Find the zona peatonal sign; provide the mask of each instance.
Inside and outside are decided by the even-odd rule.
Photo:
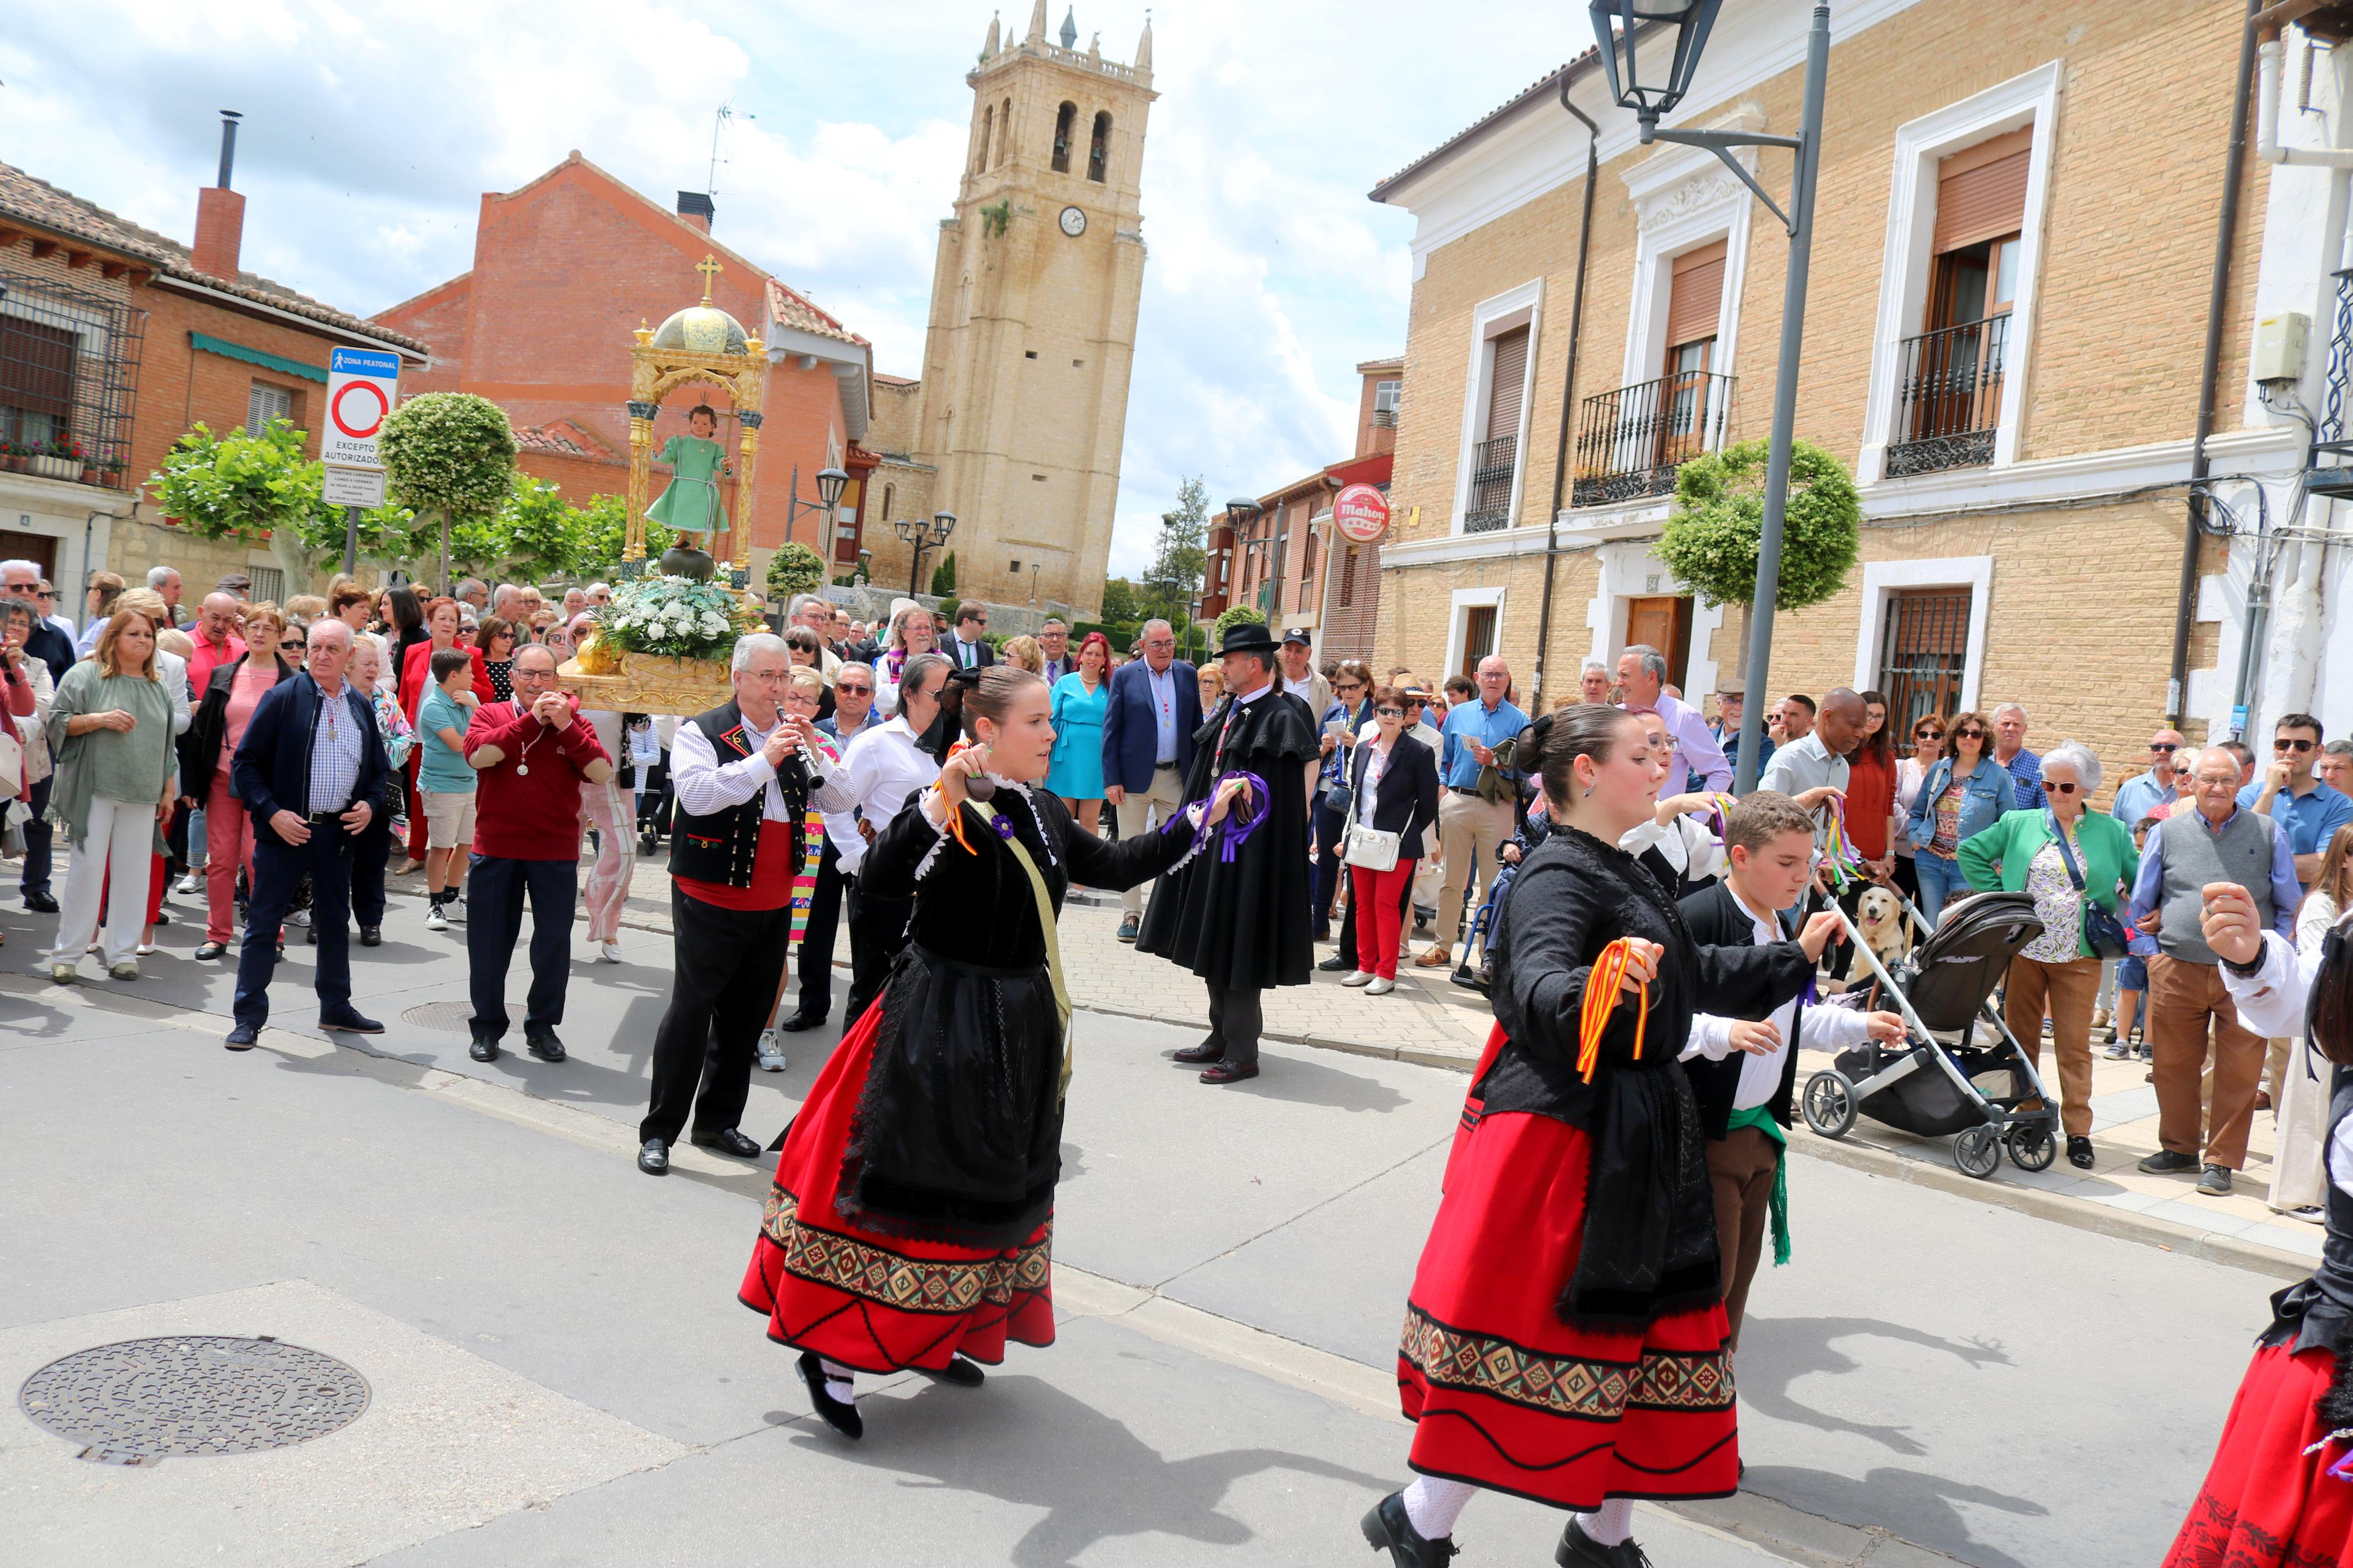
[[[1375,486],[1356,482],[1343,488],[1333,500],[1334,526],[1345,538],[1356,543],[1369,544],[1381,540],[1390,523],[1388,499]]]
[[[331,468],[382,468],[379,437],[385,421],[397,402],[398,355],[380,351],[337,347],[331,350],[326,426],[322,435],[321,459]]]

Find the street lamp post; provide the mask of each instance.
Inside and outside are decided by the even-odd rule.
[[[840,468],[829,467],[820,470],[816,477],[818,499],[813,502],[801,500],[797,494],[798,469],[797,463],[792,471],[788,488],[787,540],[791,540],[794,522],[802,510],[822,510],[828,519],[826,544],[820,552],[829,563],[833,557],[832,525],[842,495],[849,480],[849,475]]]
[[[1812,6],[1799,132],[1795,137],[1659,128],[1658,119],[1676,106],[1687,91],[1722,0],[1591,0],[1588,8],[1611,99],[1638,115],[1641,142],[1669,142],[1709,149],[1782,221],[1789,237],[1789,258],[1744,686],[1753,699],[1766,689],[1779,576],[1820,153],[1829,40],[1829,5],[1821,0]],[[1732,153],[1741,146],[1783,146],[1794,153],[1789,209],[1785,212]],[[1745,703],[1735,788],[1740,794],[1754,789],[1762,739],[1763,702]],[[1654,75],[1658,60],[1638,60],[1638,45],[1656,27],[1674,28],[1673,48],[1662,79]]]
[[[911,546],[913,554],[909,591],[910,598],[917,595],[923,560],[926,551],[944,545],[957,521],[953,512],[940,511],[928,522],[919,519],[896,521],[892,526],[898,536]]]

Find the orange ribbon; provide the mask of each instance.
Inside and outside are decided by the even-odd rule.
[[[1598,1064],[1600,1042],[1634,958],[1630,938],[1619,938],[1609,943],[1593,962],[1581,1001],[1579,1047],[1576,1068],[1585,1083],[1591,1084]],[[1648,981],[1637,981],[1638,1010],[1632,1055],[1637,1061],[1642,1058],[1648,1004]]]

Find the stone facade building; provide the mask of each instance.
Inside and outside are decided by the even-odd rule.
[[[1836,597],[1777,619],[1767,694],[1880,686],[1908,713],[2023,702],[2036,747],[2073,735],[2108,757],[2110,784],[2141,766],[2146,735],[2176,711],[2194,736],[2231,726],[2259,513],[2289,523],[2308,458],[2301,414],[2327,402],[2329,321],[2353,320],[2335,279],[2348,211],[2342,170],[2276,166],[2249,147],[2235,228],[2220,233],[2245,6],[2237,0],[2154,0],[2129,7],[2054,9],[2013,0],[1863,0],[1837,8],[1796,431],[1851,466],[1863,501],[1861,560]],[[1695,599],[1654,552],[1682,460],[1768,431],[1788,247],[1778,222],[1707,151],[1637,143],[1635,117],[1611,105],[1591,54],[1550,75],[1371,193],[1416,216],[1409,338],[1375,661],[1450,675],[1498,650],[1542,705],[1574,692],[1579,663],[1642,640],[1664,647],[1693,699],[1739,683],[1746,614]],[[2343,615],[2352,554],[2315,537],[2273,563],[2282,613],[2256,630],[2256,716],[2311,707],[2338,733],[2353,726],[2353,618]],[[1792,132],[1799,121],[1806,9],[1769,0],[1728,0],[1673,125]],[[2311,146],[2346,145],[2347,57],[2290,27],[2290,105],[2281,136]],[[2211,531],[2190,532],[2200,370],[2220,264],[2218,404],[2202,458],[2217,477]],[[2313,323],[2311,353],[2295,365],[2256,350],[2291,312]],[[1588,141],[1563,98],[1599,125],[1590,237],[1581,234]],[[1770,149],[1749,163],[1776,195],[1788,189],[1788,154]],[[2335,504],[2314,500],[2293,526],[2345,529]],[[2186,683],[2171,691],[2177,627],[2186,628]],[[1575,299],[1581,241],[1588,246],[1585,299]]]
[[[1151,78],[1152,37],[1148,22],[1131,66],[1105,59],[1097,42],[1079,50],[1074,19],[1065,16],[1058,47],[1047,35],[1046,0],[1037,0],[1022,39],[1004,42],[992,20],[978,65],[966,77],[974,93],[969,148],[954,214],[941,224],[922,378],[879,388],[872,448],[884,458],[873,484],[888,502],[838,563],[869,549],[877,583],[903,583],[913,563],[888,522],[954,513],[958,594],[1009,603],[1057,601],[1091,613],[1099,605],[1111,542],[1144,262],[1139,186]]]
[[[170,565],[182,573],[185,607],[230,573],[250,575],[257,598],[310,591],[314,581],[292,582],[265,542],[198,540],[161,513],[144,484],[179,437],[199,422],[221,433],[282,416],[308,432],[304,451],[316,458],[330,351],[340,344],[397,353],[408,370],[423,365],[427,345],[415,336],[381,328],[239,268],[245,198],[226,184],[201,189],[194,247],[138,226],[20,169],[0,163],[0,557],[35,560],[61,588],[58,611],[79,620],[90,574],[105,568],[138,583],[152,565]],[[79,447],[79,459],[21,452],[63,439]]]

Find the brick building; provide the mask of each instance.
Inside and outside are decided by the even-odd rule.
[[[2223,260],[2217,411],[2203,453],[2230,515],[2290,521],[2307,446],[2291,403],[2321,409],[2346,205],[2339,170],[2276,166],[2249,148],[2235,231],[2219,237],[2244,5],[2237,0],[2173,0],[2063,12],[2015,1],[1883,0],[1841,7],[1831,53],[1797,432],[1850,464],[1863,499],[1862,558],[1841,595],[1776,622],[1771,692],[1881,686],[1905,711],[2024,702],[2036,745],[2079,736],[2107,756],[2112,785],[2168,710],[2219,737],[2234,706],[2248,576],[2263,556],[2252,530],[2190,540],[2189,499],[2210,291]],[[1663,646],[1694,699],[1736,680],[1746,634],[1743,610],[1696,601],[1654,552],[1679,463],[1698,451],[1767,434],[1788,248],[1778,222],[1704,150],[1637,143],[1634,116],[1609,104],[1591,54],[1550,75],[1373,191],[1418,219],[1393,502],[1399,521],[1384,550],[1377,661],[1451,673],[1501,650],[1546,704],[1574,689],[1579,662],[1645,640]],[[2273,640],[2256,716],[2308,706],[2337,733],[2353,725],[2353,620],[2342,616],[2350,552],[2324,542],[2334,503],[2313,500],[2274,579],[2283,609],[2255,637]],[[1686,100],[1666,123],[1787,132],[1798,125],[1806,9],[1765,0],[1728,0]],[[2346,56],[2290,27],[2289,139],[2309,146],[2345,145]],[[2303,365],[2250,364],[2259,321],[2295,312],[2322,326]],[[1560,105],[1567,97],[1600,126],[1591,236],[1581,236],[1588,134]],[[2169,694],[2177,626],[2187,626],[2186,689]],[[1788,154],[1764,153],[1767,188],[1787,190]],[[1590,239],[1586,299],[1573,300],[1581,239]],[[2332,11],[2306,19],[2326,45]]]
[[[771,552],[789,538],[825,552],[824,514],[805,510],[787,521],[795,467],[802,502],[814,500],[818,470],[842,466],[860,481],[875,461],[857,446],[869,426],[871,358],[866,342],[762,268],[712,237],[712,206],[707,195],[681,192],[675,212],[653,202],[573,151],[563,163],[513,192],[482,195],[472,269],[377,314],[377,322],[432,342],[430,364],[404,382],[404,395],[431,391],[472,392],[500,405],[518,427],[521,468],[559,485],[575,505],[598,493],[626,493],[632,332],[697,301],[704,284],[696,264],[712,255],[723,268],[711,281],[711,299],[764,343],[768,362],[751,535],[755,584]],[[730,399],[720,387],[686,387],[670,395],[655,422],[656,445],[686,430],[687,411],[702,401],[721,411],[723,443],[736,442]],[[844,494],[839,524],[854,535],[865,498],[856,482]],[[733,517],[733,480],[721,486]]]
[[[189,603],[232,571],[253,576],[257,596],[282,597],[317,584],[288,581],[288,566],[263,545],[196,540],[161,514],[143,486],[175,440],[198,422],[222,432],[282,416],[311,432],[325,391],[330,350],[340,344],[396,352],[409,368],[422,365],[427,346],[417,337],[375,326],[239,268],[245,198],[226,184],[202,189],[193,247],[136,225],[19,169],[0,163],[0,442],[38,447],[61,437],[79,444],[87,461],[15,455],[0,460],[0,557],[34,559],[67,591],[59,610],[79,618],[79,586],[101,567],[135,580],[153,564],[180,570]],[[318,455],[315,432],[304,448]]]
[[[1340,535],[1333,525],[1332,500],[1345,485],[1362,483],[1389,492],[1404,360],[1399,356],[1358,363],[1360,392],[1354,455],[1256,500],[1262,510],[1244,521],[1223,510],[1211,518],[1201,615],[1212,620],[1235,603],[1257,604],[1278,628],[1304,627],[1314,633],[1316,660],[1370,658],[1375,650],[1381,575],[1381,541],[1361,545]]]

